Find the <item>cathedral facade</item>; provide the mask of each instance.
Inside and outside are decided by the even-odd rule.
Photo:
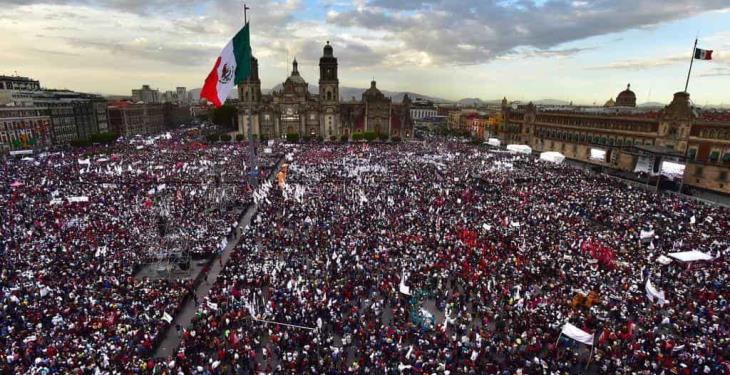
[[[391,137],[410,138],[413,133],[413,122],[410,116],[411,101],[406,95],[401,103],[394,103],[377,88],[375,80],[371,82],[371,87],[363,93],[360,100],[342,101],[340,97],[338,73],[338,59],[334,56],[332,46],[327,42],[319,62],[320,72],[318,94],[310,93],[308,84],[299,72],[296,58],[292,64],[292,71],[283,84],[281,89],[262,96],[257,59],[252,57],[252,74],[249,80],[239,85],[239,132],[248,136],[248,120],[252,120],[252,131],[255,135],[269,139],[282,138],[289,134],[297,134],[301,137],[319,137],[326,139],[350,138],[353,133],[370,132]]]

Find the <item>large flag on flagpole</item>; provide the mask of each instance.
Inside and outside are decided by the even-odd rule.
[[[249,24],[247,23],[223,49],[218,57],[212,70],[206,79],[203,87],[201,91],[200,97],[206,99],[211,102],[218,108],[224,103],[230,92],[234,87],[249,78],[251,71],[251,61],[252,55],[250,43]]]
[[[713,50],[708,50],[697,48],[698,39],[695,39],[692,56],[691,59],[684,91],[687,94],[687,90],[691,73],[693,62],[695,59],[704,60],[712,60],[712,56]]]

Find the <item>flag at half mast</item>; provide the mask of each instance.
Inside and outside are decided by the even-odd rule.
[[[704,60],[712,60],[712,56],[713,50],[708,50],[697,48],[695,48],[695,52],[694,57],[695,59]]]
[[[200,94],[200,97],[205,99],[214,104],[216,108],[220,108],[234,87],[249,78],[251,71],[251,59],[252,55],[250,43],[249,24],[247,23],[223,49],[218,57],[212,70],[206,79]]]

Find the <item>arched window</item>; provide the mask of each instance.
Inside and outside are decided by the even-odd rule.
[[[332,100],[332,92],[328,90],[326,94],[326,97],[328,101],[331,100]]]

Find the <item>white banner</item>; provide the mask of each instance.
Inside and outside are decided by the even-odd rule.
[[[586,332],[580,329],[569,323],[566,323],[563,327],[561,333],[566,336],[570,338],[585,344],[592,346],[594,341],[594,335]]]
[[[173,320],[173,317],[166,312],[164,312],[163,315],[162,320],[166,321],[169,325]]]
[[[638,158],[634,171],[636,173],[645,173],[649,174],[656,175],[653,171],[653,164],[654,162],[652,158],[642,156]]]
[[[643,239],[653,238],[655,234],[654,230],[650,230],[646,231],[645,230],[641,230],[640,233],[640,238]]]
[[[664,292],[656,289],[651,282],[649,278],[647,278],[646,286],[645,287],[647,295],[650,301],[654,302],[656,298],[658,305],[663,306],[666,302]]]

